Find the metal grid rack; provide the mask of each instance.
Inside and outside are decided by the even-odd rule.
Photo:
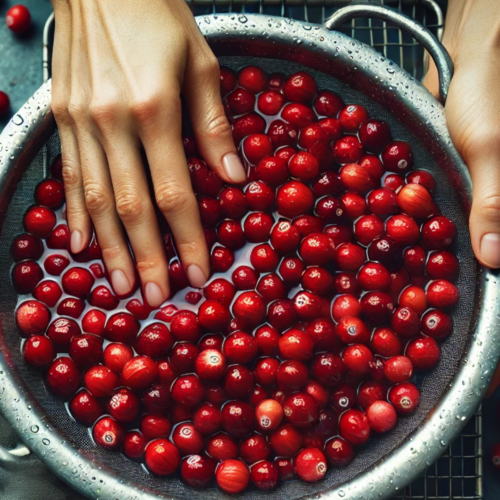
[[[435,463],[418,479],[393,498],[400,500],[483,500],[482,481],[483,470],[482,453],[482,417],[480,408],[473,418],[468,422],[459,438],[446,449],[442,457]],[[437,37],[441,39],[444,16],[438,1],[434,0],[296,0],[186,0],[195,15],[232,12],[237,13],[256,13],[286,17],[313,23],[322,23],[340,7],[353,3],[375,3],[387,5],[400,10],[425,26]],[[348,35],[372,46],[405,69],[417,79],[421,79],[425,73],[426,63],[426,55],[422,47],[409,35],[383,21],[372,19],[358,18],[351,21],[340,30]],[[48,23],[45,35],[44,60],[44,79],[49,76],[51,47],[50,40],[51,23]]]

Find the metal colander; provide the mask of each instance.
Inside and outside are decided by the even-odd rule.
[[[239,496],[243,498],[295,499],[322,496],[329,498],[375,499],[391,496],[417,476],[442,453],[477,408],[500,354],[499,305],[497,274],[479,268],[470,247],[467,221],[470,204],[471,184],[466,168],[451,143],[446,127],[442,106],[412,77],[368,46],[321,26],[276,17],[243,15],[210,15],[196,20],[223,65],[236,69],[253,63],[270,72],[292,73],[301,69],[312,73],[320,87],[337,91],[346,102],[360,103],[374,116],[388,121],[394,137],[412,143],[416,167],[429,170],[437,181],[436,197],[443,214],[451,218],[458,228],[455,250],[462,267],[457,285],[461,293],[460,304],[453,313],[454,333],[442,346],[442,358],[437,367],[417,382],[422,391],[421,403],[414,415],[400,419],[395,429],[385,436],[372,438],[347,468],[330,470],[323,481],[313,484],[294,481],[281,484],[275,491],[266,493],[250,489]],[[128,500],[162,498],[231,498],[215,488],[199,491],[188,488],[177,478],[157,478],[119,454],[104,451],[93,444],[88,431],[70,418],[63,403],[46,390],[39,373],[26,366],[23,360],[14,315],[17,298],[10,281],[12,262],[9,250],[13,237],[23,231],[22,220],[27,207],[32,204],[34,188],[45,175],[44,168],[59,153],[60,145],[50,109],[50,85],[48,81],[12,119],[0,137],[0,288],[1,300],[0,408],[22,439],[53,472],[89,498]],[[428,33],[409,19],[386,9],[354,6],[339,10],[328,26],[368,11],[374,17],[384,17],[426,43],[440,70],[442,96],[446,96],[451,70],[446,53]]]

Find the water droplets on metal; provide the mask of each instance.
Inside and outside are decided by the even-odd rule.
[[[39,426],[37,425],[32,425],[30,428],[31,432],[33,433],[37,433],[39,430]]]

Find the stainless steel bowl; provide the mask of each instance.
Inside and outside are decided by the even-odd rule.
[[[269,71],[291,72],[305,68],[313,74],[321,87],[336,90],[349,102],[361,102],[372,115],[389,121],[395,137],[412,141],[417,166],[431,171],[437,180],[436,196],[443,213],[456,221],[458,233],[455,251],[462,262],[458,284],[462,300],[454,312],[455,332],[442,346],[443,357],[437,367],[419,382],[423,388],[421,406],[413,416],[401,419],[396,428],[386,436],[372,440],[349,467],[330,471],[323,481],[312,485],[292,481],[265,495],[270,498],[380,499],[393,495],[417,476],[438,457],[475,411],[483,396],[500,355],[500,299],[496,273],[479,268],[472,254],[467,227],[471,193],[471,182],[466,168],[453,146],[447,131],[442,105],[408,74],[368,46],[322,26],[269,16],[228,14],[200,17],[197,22],[222,64],[235,68],[254,62]],[[50,106],[50,82],[46,82],[14,117],[0,137],[0,292],[2,299],[0,306],[0,408],[26,445],[56,474],[81,493],[91,498],[127,500],[167,498],[219,498],[227,496],[216,489],[193,493],[176,478],[162,479],[150,476],[145,470],[122,457],[96,448],[83,428],[70,420],[62,404],[45,390],[39,376],[23,364],[13,313],[16,300],[9,278],[11,262],[8,248],[13,235],[21,231],[22,217],[37,181],[43,177],[43,163],[58,152],[58,141]],[[404,16],[378,7],[363,6],[343,9],[326,24],[330,28],[347,17],[365,14],[381,17],[407,30],[424,43],[438,64],[441,80],[441,95],[444,100],[451,75],[451,65],[446,53],[429,33]],[[256,498],[265,494],[248,490],[241,498]],[[23,459],[12,459],[20,466]]]

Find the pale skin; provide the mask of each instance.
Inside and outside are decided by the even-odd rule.
[[[61,137],[64,176],[72,251],[78,253],[89,243],[94,226],[115,293],[125,295],[133,288],[137,274],[146,301],[155,308],[169,297],[168,266],[153,206],[153,198],[169,223],[191,286],[202,287],[209,276],[209,258],[195,197],[192,191],[181,138],[181,95],[187,105],[201,156],[224,181],[236,184],[246,182],[245,172],[239,160],[220,97],[218,63],[198,29],[184,0],[149,0],[138,5],[135,0],[52,0],[56,18],[56,33],[53,60],[53,109]],[[500,268],[500,143],[498,121],[500,113],[500,3],[496,0],[450,0],[443,41],[456,67],[445,109],[451,137],[470,170],[474,188],[470,225],[472,246],[478,261],[490,268]],[[423,83],[436,95],[438,87],[436,68],[432,65]],[[155,189],[150,194],[141,153],[144,148]],[[135,260],[135,265],[126,242],[128,236]]]

